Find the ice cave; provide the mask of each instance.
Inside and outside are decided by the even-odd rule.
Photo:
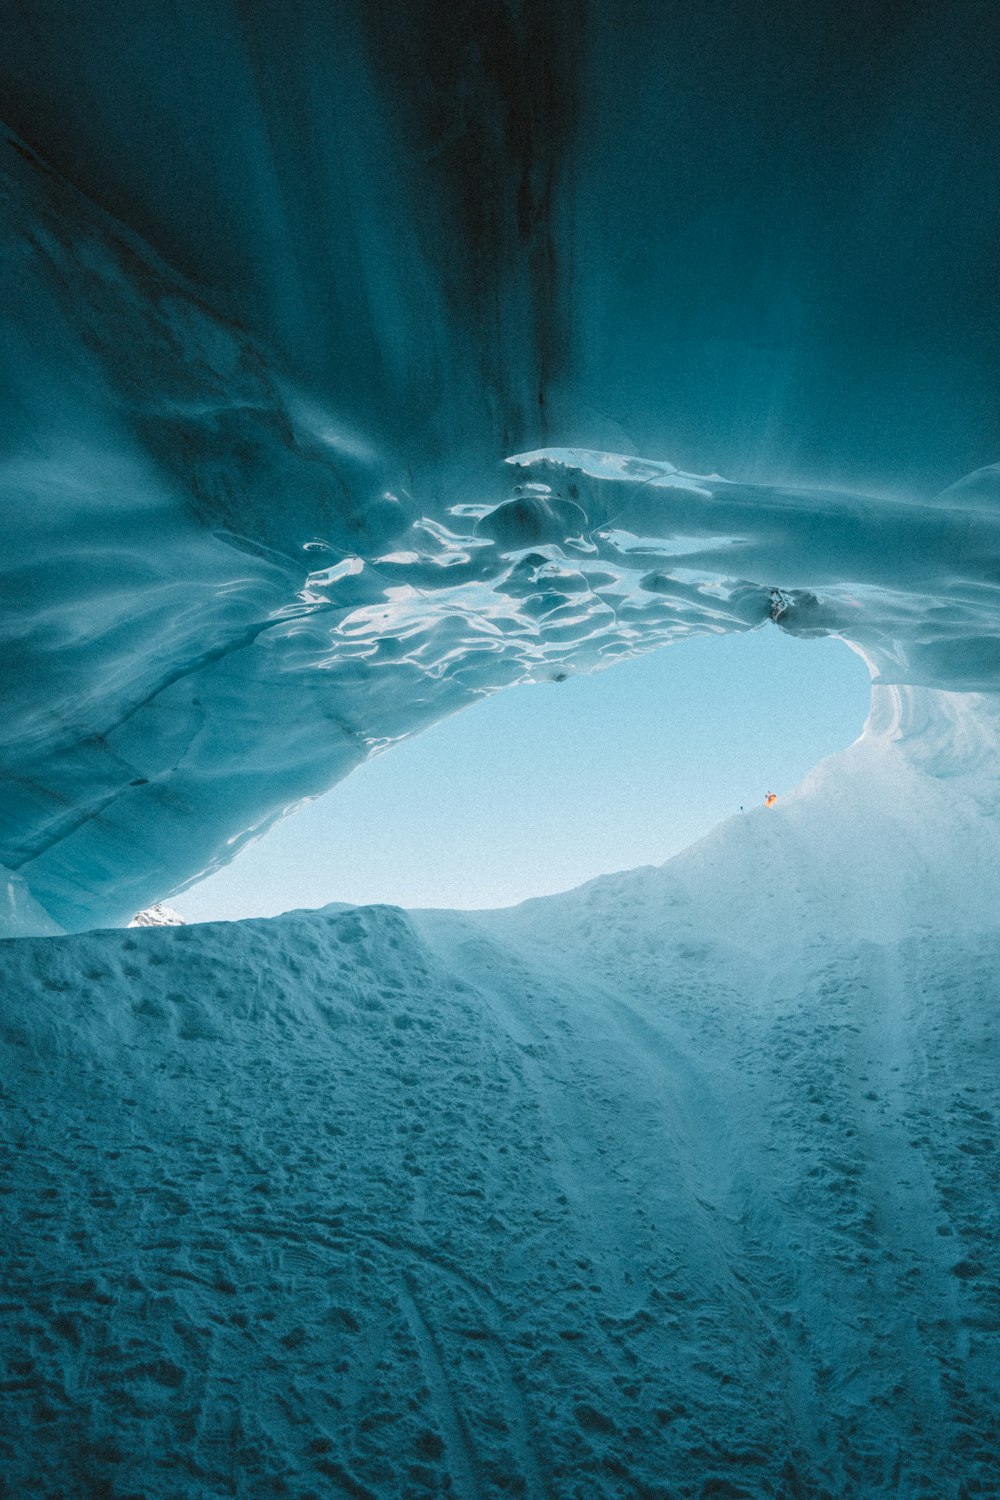
[[[969,1500],[1000,1495],[1000,373],[999,10],[987,0],[702,0],[174,0],[0,0],[1,510],[0,515],[0,1496],[71,1500],[432,1500]],[[773,805],[734,816],[669,861],[495,912],[332,905],[266,920],[130,927],[134,914],[175,898],[372,756],[505,688],[593,672],[694,637],[759,630],[844,640],[869,666],[873,696],[865,732]]]

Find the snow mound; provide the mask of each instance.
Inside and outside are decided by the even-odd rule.
[[[0,984],[0,1070],[8,1127],[0,1154],[5,1254],[0,1450],[11,1492],[206,1497],[245,1493],[497,1497],[820,1496],[901,1500],[991,1493],[1000,1459],[1000,1252],[996,1233],[1000,934],[989,704],[973,719],[968,694],[929,704],[884,688],[871,730],[775,808],[732,820],[675,860],[496,914],[337,908],[268,920],[7,942]],[[951,715],[967,758],[942,753],[939,726]]]
[[[644,942],[652,928],[677,937],[691,920],[702,937],[711,930],[722,948],[798,953],[803,943],[836,945],[842,934],[879,943],[895,942],[914,931],[957,934],[993,928],[1000,905],[1000,869],[996,857],[996,832],[1000,818],[1000,704],[993,696],[875,686],[872,711],[862,736],[850,747],[822,761],[797,789],[769,809],[762,806],[728,820],[662,868],[600,877],[571,892],[480,917],[504,933],[545,946],[554,942],[605,945],[610,966],[632,962],[633,937]]]

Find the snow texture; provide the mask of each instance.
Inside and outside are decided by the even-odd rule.
[[[165,904],[158,903],[140,912],[136,913],[128,924],[129,927],[141,927],[174,926],[185,925],[185,918]]]
[[[408,4],[187,0],[169,9],[43,1],[5,8],[0,80],[0,260],[2,322],[0,859],[42,909],[36,930],[117,924],[225,862],[284,813],[403,737],[509,683],[592,669],[692,634],[760,626],[842,635],[865,652],[880,681],[995,692],[1000,658],[996,391],[1000,378],[995,265],[998,131],[992,75],[1000,11],[938,3],[911,9],[877,0],[815,20],[771,0],[722,6],[611,0],[415,0]]]
[[[3,1494],[124,1497],[305,1496],[704,1500],[812,1497],[958,1500],[995,1494],[1000,1461],[1000,1238],[998,1232],[997,798],[995,699],[884,687],[866,733],[774,808],[736,817],[663,867],[610,877],[500,913],[333,908],[265,921],[98,933],[4,943],[0,1004],[4,1272],[0,1444]]]

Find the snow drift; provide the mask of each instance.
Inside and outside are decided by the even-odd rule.
[[[0,1001],[4,1270],[0,1454],[10,1494],[494,1497],[856,1497],[951,1500],[993,1493],[1000,1456],[1000,1266],[997,1231],[998,1154],[995,709],[881,688],[878,723],[774,809],[735,818],[671,862],[496,913],[334,908],[257,922],[95,933],[4,943]]]

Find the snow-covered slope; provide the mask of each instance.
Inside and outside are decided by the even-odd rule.
[[[922,736],[925,704],[886,692],[878,718],[858,744],[822,766],[794,798],[730,822],[661,869],[633,872],[500,914],[335,908],[265,921],[21,940],[3,945],[2,1010],[4,1271],[0,1459],[10,1495],[431,1497],[819,1497],[956,1500],[995,1493],[1000,1454],[1000,1274],[996,977],[1000,963],[990,705],[935,703]],[[955,708],[949,753],[932,738]]]
[[[614,966],[633,963],[634,938],[678,941],[689,926],[724,949],[797,955],[804,943],[833,944],[844,936],[886,943],[919,931],[952,934],[994,926],[1000,911],[1000,698],[908,688],[874,687],[872,711],[862,736],[850,747],[822,761],[796,790],[769,809],[763,806],[730,819],[662,868],[601,877],[572,892],[481,916],[482,921],[511,940],[547,948],[555,942],[603,947]]]

